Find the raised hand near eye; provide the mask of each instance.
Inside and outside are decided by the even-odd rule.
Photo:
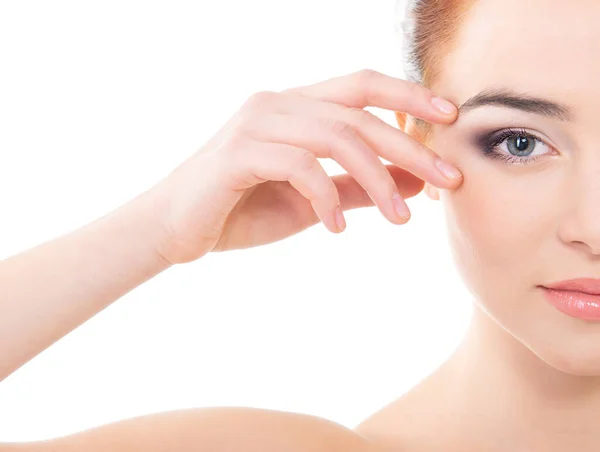
[[[423,144],[363,109],[370,106],[405,112],[429,122],[447,124],[457,119],[456,107],[448,114],[437,109],[431,101],[435,93],[417,84],[369,70],[364,70],[348,75],[334,78],[312,85],[275,92],[264,91],[252,95],[234,116],[201,148],[152,188],[163,238],[157,251],[172,264],[194,261],[209,252],[245,248],[274,242],[299,232],[321,221],[331,232],[340,232],[345,226],[342,210],[376,205],[387,220],[397,224],[405,223],[409,218],[400,216],[395,207],[407,209],[404,199],[419,194],[426,181],[439,188],[452,189],[460,185],[463,177],[449,178],[435,165],[436,154]],[[319,162],[318,158],[331,158],[340,164],[348,173],[329,177]],[[387,166],[377,157],[382,157],[393,164]]]

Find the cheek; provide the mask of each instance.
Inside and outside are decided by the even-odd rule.
[[[435,149],[442,157],[457,163],[464,176],[462,185],[456,190],[439,190],[439,196],[443,206],[451,250],[456,268],[477,305],[506,330],[548,364],[565,372],[577,375],[600,375],[600,331],[596,325],[585,325],[558,312],[546,302],[537,285],[560,274],[569,275],[568,243],[560,243],[566,238],[575,238],[564,234],[568,224],[564,220],[573,221],[573,200],[579,195],[571,190],[578,186],[579,174],[569,178],[561,166],[555,163],[510,166],[488,159],[477,150],[451,147],[462,140],[445,139]]]
[[[449,239],[455,263],[466,284],[477,299],[484,303],[500,303],[507,306],[523,298],[523,290],[538,283],[534,272],[539,264],[535,259],[539,251],[541,240],[548,237],[552,216],[551,211],[540,208],[540,204],[547,196],[535,176],[523,174],[525,169],[503,168],[500,163],[483,161],[484,156],[471,161],[460,161],[465,180],[460,188],[454,191],[440,190],[440,198],[444,204]]]
[[[459,131],[449,129],[442,132],[433,133],[432,146],[441,157],[457,164],[464,176],[462,185],[457,190],[439,190],[439,196],[443,204],[451,249],[455,264],[465,284],[478,301],[485,304],[501,305],[505,307],[524,301],[525,292],[540,283],[540,277],[548,276],[540,271],[541,263],[539,257],[551,240],[556,240],[557,205],[551,201],[558,188],[556,180],[546,166],[535,163],[528,165],[509,165],[487,157],[471,143],[471,139]]]

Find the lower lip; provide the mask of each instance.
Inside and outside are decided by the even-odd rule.
[[[600,295],[594,295],[582,292],[551,289],[542,286],[542,288],[547,299],[556,309],[572,317],[587,320],[600,320]]]

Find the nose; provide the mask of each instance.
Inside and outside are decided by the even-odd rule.
[[[561,238],[564,242],[582,250],[583,252],[600,257],[600,161],[584,170],[580,171],[577,176],[569,185],[571,189],[567,197],[569,204],[568,213],[563,219],[559,232]]]

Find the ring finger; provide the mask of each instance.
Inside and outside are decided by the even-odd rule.
[[[261,113],[246,119],[244,126],[245,132],[248,136],[258,141],[293,145],[311,151],[319,158],[331,158],[340,164],[362,186],[385,217],[394,224],[404,224],[410,216],[409,210],[403,198],[399,195],[396,183],[383,163],[355,130],[348,124],[332,118],[318,118],[272,113]],[[406,216],[401,216],[399,212],[406,211]]]

